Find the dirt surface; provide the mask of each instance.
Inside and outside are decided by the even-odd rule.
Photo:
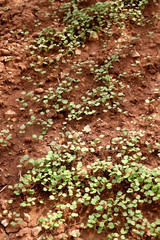
[[[119,61],[115,62],[109,74],[122,82],[124,97],[120,104],[124,114],[112,110],[105,113],[99,107],[99,113],[90,117],[86,116],[80,121],[69,121],[67,125],[67,130],[82,131],[85,126],[89,125],[92,131],[91,138],[96,138],[103,134],[106,137],[102,140],[104,145],[110,144],[111,139],[118,136],[120,130],[144,132],[144,142],[147,141],[153,146],[155,142],[160,142],[160,130],[159,126],[160,122],[160,21],[153,17],[156,14],[160,16],[160,4],[156,7],[151,4],[145,9],[145,15],[148,19],[152,20],[152,24],[142,27],[138,27],[129,23],[123,34],[118,29],[112,36],[105,49],[102,48],[102,41],[106,38],[101,33],[98,40],[93,42],[88,40],[80,49],[80,53],[69,57],[69,61],[66,64],[60,63],[55,74],[49,66],[44,67],[46,73],[42,74],[35,72],[30,64],[38,60],[25,49],[36,37],[39,31],[48,26],[56,24],[52,15],[45,16],[45,12],[52,12],[49,1],[45,0],[39,1],[5,0],[0,2],[0,16],[1,20],[0,31],[0,92],[1,96],[0,103],[0,129],[1,133],[6,129],[10,130],[1,136],[4,140],[11,133],[11,137],[6,146],[0,144],[0,202],[1,212],[6,210],[18,211],[22,196],[15,196],[8,186],[17,183],[19,179],[25,171],[22,167],[21,171],[17,166],[24,155],[28,155],[36,159],[43,157],[51,150],[50,143],[53,141],[54,137],[58,137],[66,121],[67,113],[64,111],[57,113],[53,110],[43,117],[44,122],[48,118],[53,120],[52,127],[48,127],[47,133],[44,135],[43,140],[39,140],[32,135],[42,136],[42,125],[35,125],[27,126],[24,134],[23,127],[30,118],[30,108],[40,120],[42,110],[45,109],[41,102],[35,102],[29,98],[21,103],[23,92],[34,92],[41,96],[46,94],[47,89],[51,88],[56,89],[64,74],[70,72],[73,78],[77,76],[75,72],[70,69],[74,61],[78,64],[82,61],[93,60],[98,64],[103,64],[105,58],[112,55],[116,48],[120,47],[122,43],[128,41],[128,47],[130,44],[129,39],[138,35],[139,37],[132,44],[132,51],[128,54],[130,48],[122,50],[122,54]],[[11,240],[20,239],[24,240],[39,239],[37,234],[34,238],[34,234],[30,231],[37,226],[37,221],[49,208],[49,202],[42,208],[40,204],[24,210],[29,214],[31,219],[29,222],[24,221],[20,227],[4,226],[1,221],[0,228],[0,239],[7,239]],[[97,87],[99,83],[93,83],[93,75],[89,73],[86,65],[80,78],[79,89],[68,96],[70,101],[74,100],[78,104],[83,94],[90,90],[93,86]],[[160,167],[160,158],[153,152],[146,161],[145,164],[149,169]],[[74,239],[105,239],[105,233],[100,236],[91,230],[82,230],[80,238]],[[144,213],[154,220],[160,213],[160,206],[155,204],[148,209],[144,209]],[[55,59],[58,54],[54,51],[51,53],[44,53],[44,57],[48,56],[51,59]],[[76,228],[74,225],[65,226],[65,232]],[[142,142],[141,146],[143,153],[147,156],[146,148]],[[54,239],[59,239],[60,232],[55,232]],[[12,206],[7,201],[11,199],[16,200]],[[20,231],[26,229],[27,233],[21,236]],[[63,1],[55,1],[56,6],[61,5]],[[47,198],[47,194],[40,191],[44,198]],[[23,102],[29,104],[23,109]],[[128,239],[142,239],[130,236]],[[148,236],[143,239],[156,239]],[[4,215],[0,220],[4,220]],[[60,142],[63,143],[63,137]],[[67,239],[73,239],[71,236]],[[59,28],[63,28],[62,24]],[[23,215],[23,210],[20,210]]]

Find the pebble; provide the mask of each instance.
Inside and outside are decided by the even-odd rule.
[[[64,80],[65,76],[61,71],[60,76],[62,80],[63,78]]]
[[[27,64],[20,63],[18,64],[20,69],[23,71],[25,71],[27,68],[26,64],[27,66]]]
[[[0,55],[2,56],[6,56],[10,55],[10,52],[6,49],[0,49]]]
[[[17,113],[11,110],[7,110],[9,111],[5,112],[5,116],[8,117],[14,117],[18,114]]]
[[[157,44],[153,43],[148,46],[151,48],[155,48],[157,46],[155,45]]]
[[[1,224],[5,227],[7,227],[9,223],[10,222],[6,219],[5,219],[1,221]]]
[[[83,130],[84,132],[89,133],[91,132],[91,129],[89,125],[86,125]]]
[[[61,146],[64,142],[65,144],[65,138],[61,138],[59,141],[59,143]]]
[[[0,56],[0,62],[5,62],[5,60],[6,56]]]
[[[96,52],[93,52],[88,55],[92,56],[95,56],[96,54]]]
[[[87,53],[88,52],[89,48],[87,45],[84,49]]]
[[[94,41],[92,42],[97,41],[99,40],[99,36],[98,36],[97,32],[93,31],[90,33],[89,40],[90,41]]]
[[[1,199],[0,202],[1,206],[3,210],[6,210],[8,206],[8,201],[6,200]]]
[[[63,114],[58,114],[57,117],[61,119],[64,117]]]
[[[6,239],[7,237],[7,235],[3,229],[0,229],[0,233],[1,239]]]
[[[0,107],[3,107],[4,105],[3,101],[1,99],[0,101]]]
[[[24,222],[25,220],[28,224],[30,222],[31,218],[29,214],[27,213],[22,214],[24,215]]]
[[[14,118],[13,117],[12,122],[16,122],[17,120],[18,119]]]
[[[57,229],[57,232],[58,234],[66,232],[65,231],[65,224],[63,223],[61,223]]]
[[[44,89],[42,88],[38,88],[34,90],[35,93],[40,94],[44,92]]]
[[[147,236],[149,236],[150,238],[151,234],[149,230],[147,232]]]
[[[18,237],[23,237],[23,236],[31,233],[31,229],[29,228],[24,228],[20,230],[16,235]]]
[[[157,81],[160,81],[160,74],[158,74],[157,79]]]
[[[2,73],[4,71],[5,67],[3,63],[1,61],[0,64],[0,73]]]
[[[140,57],[140,54],[136,51],[135,50],[132,54],[132,57],[135,58]]]
[[[160,34],[157,34],[155,37],[153,34],[153,39],[156,44],[160,45]]]
[[[48,114],[47,112],[47,117],[50,118],[56,118],[57,116],[57,112],[55,110],[51,110]]]
[[[42,228],[38,226],[36,227],[34,227],[31,231],[33,236],[35,237],[39,236],[38,235],[42,230]]]
[[[81,50],[77,49],[75,51],[76,56],[77,55],[81,55]]]
[[[6,0],[0,0],[0,5],[2,5],[6,3]]]

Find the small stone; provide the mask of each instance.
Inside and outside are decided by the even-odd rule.
[[[47,81],[48,81],[52,82],[57,80],[58,79],[54,76],[52,75],[54,74],[51,75],[47,77]]]
[[[6,230],[7,234],[14,233],[18,233],[16,232],[20,231],[21,228],[20,225],[13,226],[9,225],[10,226],[7,226]]]
[[[21,229],[16,235],[18,237],[23,237],[23,236],[31,233],[31,229],[29,228],[23,228],[25,229]]]
[[[9,223],[10,222],[6,219],[5,219],[1,221],[1,224],[5,227],[7,227]]]
[[[87,53],[88,52],[89,48],[87,45],[84,49]]]
[[[65,229],[65,227],[63,223],[61,223],[57,229],[57,233],[60,233],[58,234],[63,233],[64,233]]]
[[[37,32],[36,32],[32,34],[33,39],[34,38],[38,37],[39,33]]]
[[[0,73],[2,73],[4,71],[5,67],[3,63],[1,61],[0,64]]]
[[[64,79],[65,77],[64,73],[61,72],[60,75],[61,79]]]
[[[8,206],[8,201],[6,200],[1,199],[0,202],[1,206],[3,210],[6,210]]]
[[[24,222],[25,220],[28,224],[30,222],[31,218],[29,214],[27,213],[22,214],[24,215]]]
[[[11,110],[7,110],[9,111],[5,112],[5,116],[8,118],[10,117],[14,117],[18,114],[17,113]]]
[[[16,57],[15,60],[15,62],[18,62],[22,60],[21,57]]]
[[[88,55],[92,56],[95,56],[96,54],[96,52],[93,52]]]
[[[158,83],[160,80],[160,74],[158,74],[157,79]]]
[[[155,45],[157,44],[153,43],[149,45],[149,48],[155,48],[157,46]]]
[[[38,235],[42,230],[42,228],[38,226],[36,227],[34,227],[31,231],[33,236],[35,237],[39,236]]]
[[[8,236],[7,235],[3,229],[0,229],[0,233],[1,239],[7,239]]]
[[[93,31],[90,33],[89,40],[90,41],[94,41],[92,42],[97,41],[99,40],[99,36],[98,36],[97,32]]]
[[[135,58],[140,57],[140,54],[136,51],[135,50],[132,54],[132,57]]]
[[[76,56],[77,55],[81,55],[81,50],[77,49],[75,51]]]
[[[7,178],[3,175],[5,174],[1,174],[0,176],[0,180],[1,186],[3,186],[7,184]]]
[[[0,62],[5,62],[5,58],[7,57],[3,56],[0,56]]]
[[[16,122],[17,120],[18,119],[14,118],[13,117],[12,122]]]
[[[20,69],[23,71],[24,71],[28,68],[27,67],[26,65],[28,64],[20,63],[18,64]]]
[[[0,55],[3,56],[9,56],[10,54],[10,52],[6,49],[0,49]]]
[[[156,44],[160,45],[160,34],[155,35],[157,36],[153,36],[153,39]]]
[[[50,118],[56,118],[57,116],[57,112],[55,110],[51,110],[48,114],[47,112],[47,117]]]
[[[61,138],[59,141],[59,143],[61,146],[64,142],[65,144],[65,138]]]
[[[87,133],[91,132],[91,129],[89,125],[86,125],[83,130],[83,131]]]
[[[44,92],[44,89],[42,88],[38,88],[34,90],[35,93],[40,94]]]
[[[2,5],[6,3],[6,0],[0,0],[0,5]]]
[[[61,119],[64,117],[63,114],[58,114],[57,117]]]
[[[147,236],[151,236],[151,234],[149,230],[147,232]]]

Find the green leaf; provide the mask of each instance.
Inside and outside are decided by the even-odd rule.
[[[55,200],[55,196],[51,195],[49,196],[50,200]]]
[[[111,189],[112,187],[112,183],[107,183],[106,185],[108,189]]]
[[[15,189],[14,194],[18,196],[19,194],[20,196],[20,193],[17,189],[16,191]]]
[[[111,221],[108,225],[109,230],[110,229],[113,229],[114,227],[114,225]]]

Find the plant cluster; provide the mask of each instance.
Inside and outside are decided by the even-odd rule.
[[[0,131],[0,149],[5,147],[11,146],[11,142],[10,141],[12,138],[12,133],[10,133],[10,128],[14,125],[7,125],[7,129],[4,129]]]
[[[117,61],[118,57],[114,54],[109,60],[105,60],[104,65],[92,65],[90,60],[89,68],[90,74],[94,75],[93,76],[93,82],[91,90],[88,90],[84,96],[83,94],[77,105],[72,99],[72,95],[79,91],[79,85],[81,82],[80,78],[75,79],[70,76],[70,73],[66,73],[65,79],[60,82],[55,91],[53,87],[46,89],[43,95],[36,94],[32,91],[27,93],[23,91],[19,100],[17,99],[21,104],[23,106],[19,109],[24,110],[29,108],[27,101],[28,102],[33,102],[39,106],[40,106],[39,111],[41,116],[49,116],[51,112],[55,111],[55,112],[64,114],[67,120],[80,120],[83,116],[94,115],[100,112],[106,112],[109,110],[114,111],[123,112],[120,107],[120,103],[124,94],[117,89],[123,89],[123,84],[119,81],[113,78],[109,73],[109,68],[113,67],[113,62]],[[73,65],[72,71],[75,69],[77,75],[81,75],[83,70],[82,70],[86,63],[87,62],[80,64],[82,67],[77,70],[77,66]],[[51,117],[48,121],[52,122]],[[34,122],[39,119],[37,118]],[[53,115],[56,116],[56,114]],[[39,120],[44,121],[45,120]]]
[[[67,26],[61,31],[55,27],[50,26],[42,30],[32,44],[28,46],[32,54],[34,54],[38,51],[49,52],[47,51],[57,52],[57,51],[65,53],[73,52],[73,48],[82,46],[84,42],[88,39],[90,34],[94,31],[98,32],[102,31],[110,36],[112,26],[115,25],[118,27],[123,28],[125,25],[125,21],[131,21],[139,25],[144,25],[145,19],[143,16],[142,9],[147,5],[148,1],[139,1],[138,6],[132,1],[130,1],[130,4],[126,4],[125,5],[126,1],[115,0],[111,1],[98,2],[95,4],[85,8],[79,8],[78,4],[74,1],[70,1],[66,3],[62,4],[61,8],[55,10],[55,17],[58,13],[64,17],[59,21],[63,21]]]
[[[64,144],[56,144],[60,140],[56,138],[51,144],[52,150],[45,158],[37,159],[30,158],[26,155],[22,160],[23,165],[18,167],[25,167],[29,169],[20,177],[19,182],[14,187],[10,186],[16,195],[23,195],[23,200],[20,204],[21,207],[30,207],[36,204],[37,201],[42,204],[45,202],[41,195],[37,196],[36,191],[37,187],[47,194],[52,207],[46,216],[42,216],[39,220],[39,224],[45,229],[54,231],[64,223],[69,225],[79,221],[82,229],[91,228],[99,233],[109,231],[106,239],[128,239],[128,234],[144,237],[149,232],[150,236],[160,237],[160,219],[156,219],[153,223],[143,214],[143,208],[147,206],[151,208],[155,204],[160,200],[160,168],[151,169],[144,165],[149,158],[149,154],[145,156],[143,152],[140,148],[140,142],[142,141],[143,133],[131,132],[127,133],[125,129],[120,137],[112,138],[109,145],[105,146],[101,143],[101,139],[90,139],[87,143],[82,132],[67,132],[61,134],[64,139]],[[147,148],[149,143],[144,143]],[[105,137],[102,134],[101,138]]]

